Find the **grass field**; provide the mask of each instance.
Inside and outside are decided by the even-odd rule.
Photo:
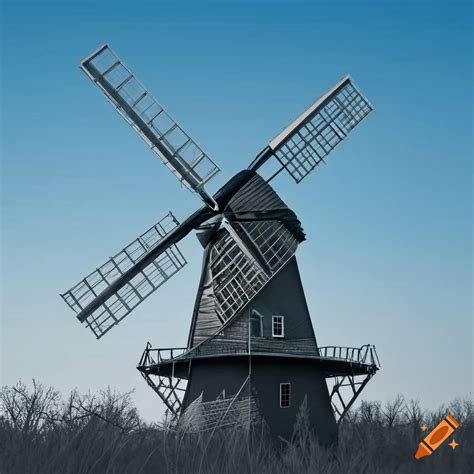
[[[364,401],[341,423],[338,444],[330,448],[321,448],[308,429],[305,408],[301,407],[295,427],[293,439],[285,444],[272,442],[264,427],[256,427],[252,430],[234,429],[211,433],[177,433],[163,425],[143,423],[131,401],[131,394],[119,394],[109,389],[93,395],[73,392],[65,399],[56,391],[35,382],[29,387],[20,382],[12,387],[2,387],[0,394],[0,472],[4,474],[55,473],[177,473],[240,473],[273,474],[284,473],[359,474],[383,473],[470,474],[474,473],[474,403],[468,399],[457,400],[433,412],[425,412],[415,400],[406,401],[400,396],[386,403]],[[419,427],[424,423],[431,429],[448,413],[455,417],[461,424],[454,436],[459,445],[454,451],[446,442],[430,456],[416,461],[414,456],[418,443],[425,435]]]

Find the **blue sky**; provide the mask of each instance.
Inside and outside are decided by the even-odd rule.
[[[275,188],[300,218],[308,237],[297,254],[319,345],[376,344],[383,368],[364,391],[364,398],[387,400],[401,393],[431,408],[473,392],[472,245],[472,12],[469,2],[221,2],[3,2],[2,77],[2,306],[1,384],[34,378],[68,392],[75,387],[87,392],[110,385],[124,391],[136,387],[134,398],[146,419],[158,419],[164,411],[156,395],[145,384],[134,367],[148,339],[155,346],[185,346],[201,261],[201,248],[193,236],[180,245],[190,264],[99,342],[80,324],[58,296],[170,210],[182,220],[200,204],[197,198],[182,188],[78,69],[79,61],[103,42],[108,42],[178,121],[224,169],[210,187],[211,192],[248,164],[271,139],[317,97],[345,74],[350,72],[377,110],[327,159],[327,164],[298,185],[284,175],[274,182]]]

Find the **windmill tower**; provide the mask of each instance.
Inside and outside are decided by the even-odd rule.
[[[100,338],[187,264],[176,244],[194,230],[204,250],[202,269],[186,348],[155,349],[148,343],[139,361],[138,370],[168,408],[177,429],[206,430],[241,424],[245,426],[264,420],[274,436],[289,439],[298,409],[305,402],[309,412],[311,426],[322,443],[330,443],[337,434],[337,425],[379,367],[375,347],[368,345],[356,348],[318,345],[307,306],[295,255],[298,245],[306,239],[300,221],[269,184],[284,169],[298,183],[322,162],[326,157],[373,108],[348,75],[339,81],[269,143],[248,167],[235,175],[212,196],[205,191],[205,184],[221,170],[185,131],[177,124],[109,47],[105,44],[81,62],[81,68],[182,184],[201,198],[205,204],[180,224],[171,212],[61,296],[84,324]]]

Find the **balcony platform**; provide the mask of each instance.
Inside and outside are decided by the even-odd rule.
[[[173,348],[155,349],[148,345],[143,354],[137,367],[143,374],[187,379],[190,361],[194,359],[204,359],[230,357],[236,358],[261,357],[311,359],[318,363],[323,370],[326,377],[338,377],[348,375],[373,375],[379,368],[379,363],[375,347],[371,345],[366,345],[359,348],[335,346],[328,346],[316,348],[309,346],[308,341],[295,339],[290,341],[284,341],[260,338],[252,338],[250,342],[250,352],[248,341],[237,340],[233,341],[226,340],[225,345],[214,340],[213,346],[202,344],[189,350],[185,348]]]

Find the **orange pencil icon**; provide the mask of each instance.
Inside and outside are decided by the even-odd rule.
[[[419,443],[418,449],[415,455],[416,460],[430,455],[459,427],[459,422],[450,415],[447,415],[425,438],[422,442]]]

